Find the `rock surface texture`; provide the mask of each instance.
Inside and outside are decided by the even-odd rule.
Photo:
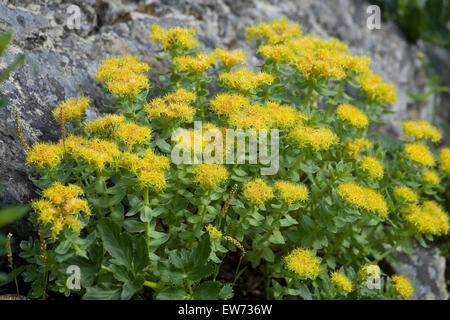
[[[399,99],[392,109],[397,113],[387,119],[393,132],[399,134],[400,122],[407,118],[430,118],[432,114],[432,97],[419,103],[413,102],[406,94],[407,89],[414,92],[422,91],[426,81],[417,58],[418,47],[407,43],[401,32],[394,23],[382,22],[381,30],[369,30],[366,25],[368,3],[362,1],[340,0],[317,1],[313,0],[249,0],[245,1],[223,0],[99,1],[91,0],[55,0],[49,1],[3,0],[0,4],[0,31],[13,30],[16,37],[1,61],[0,68],[12,61],[15,55],[23,52],[38,68],[37,73],[28,65],[20,67],[1,88],[1,93],[9,96],[10,102],[0,113],[0,172],[3,188],[0,198],[0,205],[25,202],[34,197],[32,185],[28,175],[23,148],[16,136],[14,125],[14,110],[19,111],[24,138],[31,145],[41,140],[49,141],[59,139],[59,127],[51,112],[59,101],[82,94],[90,96],[93,101],[88,116],[93,118],[106,110],[101,106],[107,103],[107,96],[93,78],[99,63],[104,57],[129,53],[136,54],[151,65],[150,77],[162,67],[154,57],[154,51],[158,49],[149,37],[149,29],[153,23],[166,27],[178,25],[195,28],[203,48],[208,51],[216,47],[245,49],[250,55],[250,45],[245,40],[245,28],[253,23],[285,17],[302,25],[304,32],[326,37],[336,37],[348,43],[355,54],[365,54],[372,58],[372,67],[388,81],[395,83]],[[443,259],[434,251],[420,249],[416,259],[424,264],[418,267],[413,260],[404,270],[421,282],[417,298],[447,299],[446,291],[438,286],[445,286],[443,276],[445,263],[437,263]],[[67,24],[77,7],[80,13],[80,24],[71,30]],[[419,270],[435,264],[433,275],[422,282]],[[27,235],[26,224],[21,222],[12,227],[17,234]],[[258,61],[257,56],[248,55],[248,64],[255,65]]]

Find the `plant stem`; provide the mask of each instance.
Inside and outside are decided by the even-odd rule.
[[[145,223],[145,229],[146,241],[148,249],[150,250],[150,222],[148,221],[146,222]],[[147,207],[148,205],[149,207],[149,190],[150,189],[146,188],[143,195],[144,197],[144,201]]]
[[[340,84],[338,88],[338,91],[333,99],[337,101],[342,93],[344,87],[346,83],[346,81],[347,80],[343,79]]]
[[[305,154],[305,152],[304,152],[300,154],[296,161],[289,169],[286,173],[284,177],[285,179],[289,177],[289,176],[292,172],[292,171],[296,169],[296,168],[301,162],[304,158]]]
[[[80,128],[81,129],[83,134],[85,137],[89,137],[90,136],[84,125],[82,124],[81,120],[77,120],[77,123]]]
[[[304,105],[307,105],[309,102],[309,100],[312,94],[313,88],[314,87],[310,86],[309,85],[306,97],[304,101]]]
[[[398,243],[394,245],[380,256],[380,257],[373,262],[375,264],[377,264],[390,254],[401,244],[399,243]]]
[[[151,288],[155,290],[160,290],[164,288],[164,286],[162,286],[162,285],[155,282],[153,282],[145,280],[143,285],[147,287]]]

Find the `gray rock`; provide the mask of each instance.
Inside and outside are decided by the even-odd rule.
[[[14,30],[15,39],[0,63],[0,68],[4,68],[19,53],[24,53],[40,68],[36,75],[29,66],[22,66],[2,85],[1,92],[11,97],[8,106],[0,111],[0,176],[3,183],[3,189],[0,195],[0,206],[6,204],[25,203],[35,196],[27,169],[24,150],[16,136],[14,125],[14,110],[19,110],[21,117],[21,126],[25,140],[31,145],[40,141],[56,141],[59,136],[59,127],[51,113],[58,102],[82,94],[90,96],[93,102],[88,117],[93,118],[106,111],[101,106],[108,103],[108,97],[93,78],[99,63],[105,57],[130,53],[138,55],[152,66],[150,77],[154,84],[157,78],[155,74],[162,67],[152,54],[157,48],[149,37],[149,29],[152,24],[159,24],[165,27],[177,25],[195,28],[204,50],[211,50],[215,47],[242,48],[249,54],[248,63],[255,66],[259,60],[252,54],[251,45],[245,41],[245,28],[257,22],[286,17],[301,24],[305,32],[327,37],[336,37],[348,43],[354,53],[369,55],[373,60],[373,68],[387,80],[395,83],[399,98],[393,109],[397,114],[386,119],[391,125],[391,131],[398,134],[399,123],[406,118],[432,117],[432,97],[422,103],[415,103],[406,94],[406,90],[421,92],[425,86],[424,74],[416,55],[419,47],[407,43],[401,32],[395,24],[383,22],[380,30],[368,30],[366,26],[366,2],[345,0],[288,0],[284,1],[270,0],[161,0],[134,1],[68,0],[41,1],[7,0],[0,3],[0,31]],[[444,268],[442,259],[435,250],[422,249],[417,257],[423,263],[420,270],[417,264],[406,265],[421,284],[418,298],[443,298],[442,292]],[[68,29],[67,22],[69,17],[68,8],[71,4],[80,7],[80,29]],[[10,227],[18,240],[30,233],[29,226],[22,221]],[[425,274],[433,284],[425,287],[423,270],[429,266],[432,271]]]
[[[397,258],[401,264],[397,264],[391,263],[391,267],[394,269],[395,273],[408,277],[411,281],[414,288],[414,293],[411,299],[428,300],[447,300],[448,298],[445,275],[445,267],[446,263],[445,259],[440,253],[439,249],[434,246],[426,248],[421,247],[416,249],[411,255],[397,254]]]

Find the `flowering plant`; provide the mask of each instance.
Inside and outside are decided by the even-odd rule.
[[[244,277],[248,268],[256,268],[265,276],[266,297],[277,299],[322,299],[409,298],[413,291],[410,281],[399,275],[388,277],[377,264],[400,246],[408,254],[417,242],[424,246],[436,236],[447,235],[449,225],[448,216],[439,203],[450,168],[450,149],[442,148],[438,155],[430,148],[428,140],[436,144],[441,138],[440,132],[426,121],[407,121],[403,123],[406,140],[383,139],[373,131],[382,124],[380,117],[391,112],[385,108],[396,101],[395,87],[370,70],[370,58],[352,55],[345,44],[335,39],[327,40],[303,34],[299,26],[286,20],[276,20],[248,28],[248,40],[254,40],[262,62],[257,72],[245,66],[246,55],[240,50],[229,51],[219,48],[210,53],[201,52],[193,29],[152,27],[151,37],[162,46],[156,57],[167,66],[167,72],[160,74],[158,93],[149,97],[151,85],[146,73],[150,67],[135,56],[112,57],[102,62],[95,77],[113,97],[116,112],[90,121],[83,121],[83,115],[91,101],[86,97],[73,98],[57,106],[53,115],[60,121],[62,137],[58,143],[38,143],[30,149],[22,138],[27,151],[27,161],[38,178],[34,181],[42,197],[32,202],[34,213],[30,216],[41,237],[22,242],[22,257],[30,263],[23,274],[25,281],[32,282],[31,297],[45,297],[47,290],[69,294],[76,293],[87,299],[122,299],[141,298],[150,292],[155,299],[230,299],[239,277]],[[278,157],[278,167],[275,173],[263,175],[260,167],[267,167],[261,148],[258,153],[259,165],[251,156],[251,144],[245,144],[243,158],[224,162],[219,149],[209,147],[219,141],[219,135],[206,135],[207,130],[222,133],[229,129],[248,130],[250,138],[267,133],[279,143],[269,153]],[[80,268],[80,286],[68,286],[71,275],[66,272],[70,265]],[[224,261],[236,264],[236,273],[230,278],[222,275]],[[187,154],[184,162],[171,161],[175,147]],[[197,163],[207,152],[216,156],[214,163]],[[180,128],[185,128],[185,135],[174,139],[174,133]],[[77,124],[71,132],[66,132],[66,122]],[[191,127],[195,120],[203,122],[202,128]],[[236,139],[226,135],[225,142]]]

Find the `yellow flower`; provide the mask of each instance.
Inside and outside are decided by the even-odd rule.
[[[76,158],[80,158],[85,160],[88,163],[92,165],[97,169],[101,170],[104,169],[107,164],[113,164],[115,159],[120,156],[120,151],[117,145],[113,142],[112,142],[96,138],[95,139],[87,141],[82,145],[78,147],[71,151],[72,155]]]
[[[250,181],[245,184],[243,188],[243,195],[245,199],[256,205],[261,205],[274,197],[273,191],[271,187],[266,184],[264,180],[260,178],[255,179]]]
[[[166,180],[164,172],[159,170],[141,170],[139,174],[138,176],[137,174],[137,180],[140,187],[144,189],[148,188],[152,188],[157,191],[159,191],[163,189],[166,184]]]
[[[236,94],[222,93],[215,96],[215,98],[210,101],[210,109],[218,115],[228,115],[239,110],[243,109],[243,107],[249,105],[249,98]]]
[[[237,111],[230,114],[229,119],[230,123],[239,129],[256,129],[254,130],[266,129],[266,130],[270,129],[271,125],[269,116],[264,107],[259,105],[252,105],[246,106],[243,110]]]
[[[378,265],[374,264],[366,264],[362,266],[358,272],[362,278],[364,280],[369,279],[367,278],[372,277],[374,279],[379,279],[381,274],[381,271]]]
[[[396,198],[406,201],[407,203],[414,204],[414,205],[418,203],[419,199],[419,197],[415,191],[410,188],[406,186],[398,186],[394,188],[394,194]]]
[[[164,96],[164,100],[168,103],[176,103],[189,104],[197,99],[195,93],[190,92],[182,88],[178,88],[177,90]]]
[[[37,143],[27,155],[27,162],[35,165],[42,168],[46,167],[53,168],[58,165],[61,161],[63,155],[62,152],[62,148],[58,145],[53,144],[49,143]]]
[[[397,293],[401,295],[403,299],[407,299],[411,297],[414,291],[410,281],[405,277],[397,275],[393,275],[391,278],[393,282],[393,286]]]
[[[337,107],[337,114],[338,118],[349,123],[351,125],[358,128],[363,128],[367,127],[369,123],[369,119],[366,114],[356,107],[352,105],[348,104],[342,104]]]
[[[275,45],[263,45],[258,48],[258,52],[263,56],[269,59],[271,59],[277,62],[286,62],[293,58],[294,54],[292,50],[287,46],[282,44],[279,44]]]
[[[71,153],[82,145],[86,143],[86,141],[83,137],[71,135],[70,135],[65,138],[66,139],[61,139],[58,144],[62,151],[63,150],[68,153]]]
[[[241,50],[236,50],[228,51],[220,48],[216,48],[213,53],[215,57],[219,59],[223,64],[228,69],[240,63],[245,63],[246,61],[246,54]]]
[[[126,119],[123,115],[109,114],[107,115],[93,120],[85,123],[86,127],[92,132],[98,135],[105,137],[112,137],[114,136],[119,125],[123,123]]]
[[[418,143],[410,143],[405,146],[405,154],[407,159],[421,164],[427,166],[435,166],[435,160],[433,155],[430,151],[425,145]]]
[[[336,271],[331,274],[331,281],[340,289],[349,293],[350,292],[352,291],[353,286],[351,280],[347,277]]]
[[[314,253],[310,249],[297,248],[284,258],[286,265],[289,270],[294,272],[299,275],[307,279],[315,279],[319,275],[321,259],[314,255]]]
[[[379,180],[383,178],[384,174],[383,166],[381,161],[374,157],[366,156],[365,156],[361,158],[359,162],[359,166],[363,171],[367,173],[369,178],[372,180]]]
[[[168,158],[164,156],[155,154],[151,148],[145,150],[143,158],[139,157],[137,154],[126,152],[121,153],[115,162],[116,167],[124,168],[136,175],[136,178],[140,187],[145,188],[152,188],[158,191],[162,189],[166,184],[166,180],[164,171],[168,170],[170,167],[170,163]]]
[[[52,237],[55,239],[66,224],[73,232],[80,233],[81,225],[77,217],[82,212],[89,216],[91,213],[87,200],[80,198],[84,195],[84,191],[78,186],[71,184],[65,186],[58,182],[54,182],[51,187],[48,188],[43,191],[43,198],[32,202],[32,207],[38,214],[41,221],[52,225]]]
[[[164,171],[169,169],[170,167],[170,162],[168,158],[166,156],[162,155],[155,154],[153,150],[149,148],[145,150],[143,160],[143,169],[146,170],[157,170]]]
[[[95,79],[103,82],[111,93],[119,95],[137,95],[141,90],[150,88],[149,87],[148,77],[144,73],[149,70],[148,64],[139,61],[138,57],[127,55],[120,58],[115,58],[115,57],[105,60],[100,66],[95,76]]]
[[[361,85],[363,93],[364,93],[369,101],[378,104],[394,104],[397,98],[394,85],[391,83],[385,83],[380,76],[372,72],[368,72],[360,75],[357,80]]]
[[[118,138],[123,142],[124,142],[127,147],[130,148],[137,144],[141,144],[150,140],[151,136],[151,129],[146,126],[141,126],[136,124],[132,122],[122,122],[117,129],[116,136]]]
[[[225,166],[218,164],[199,164],[194,169],[194,174],[195,176],[193,180],[194,182],[199,184],[201,187],[208,188],[212,188],[216,187],[228,179],[229,174]]]
[[[441,168],[444,173],[450,174],[450,148],[442,148],[440,152],[440,158]]]
[[[287,181],[279,181],[275,183],[274,188],[278,193],[280,199],[290,205],[297,202],[304,201],[308,199],[309,193],[308,188],[303,184],[299,184]]]
[[[412,137],[416,138],[417,140],[426,139],[430,139],[434,142],[438,142],[442,139],[442,135],[436,127],[431,125],[428,121],[422,120],[416,121],[405,121],[402,123],[403,129],[408,140]]]
[[[420,206],[415,207],[410,209],[408,214],[405,217],[406,221],[412,224],[420,233],[436,235],[447,235],[449,228],[449,218],[448,214],[444,211],[440,205],[434,201],[426,201]]]
[[[222,237],[222,233],[215,227],[210,224],[209,223],[206,227],[206,229],[211,239],[220,239]]]
[[[342,61],[345,66],[346,70],[347,70],[348,76],[362,74],[370,72],[370,68],[369,68],[371,61],[369,57],[365,56],[354,56],[350,54],[346,53],[341,56]]]
[[[202,153],[206,147],[214,145],[215,140],[213,135],[210,139],[205,139],[205,132],[208,130],[214,131],[219,130],[224,136],[224,128],[220,128],[210,123],[206,123],[202,125],[202,130],[195,129],[191,129],[187,130],[189,135],[180,135],[177,144],[181,145],[184,150],[196,153]],[[198,149],[199,150],[195,149],[195,145],[199,145]],[[225,146],[225,136],[222,142]]]
[[[368,148],[372,146],[372,143],[366,140],[362,139],[355,139],[354,141],[348,142],[345,145],[346,150],[348,155],[352,158],[357,159],[358,156],[361,150],[364,149]]]
[[[354,182],[344,182],[339,184],[336,190],[339,196],[347,202],[355,206],[376,214],[382,218],[386,218],[388,215],[388,211],[387,204],[383,196],[379,193],[371,188],[365,187],[359,185]]]
[[[195,38],[194,39],[195,30],[190,28],[184,28],[176,27],[166,30],[158,25],[153,25],[151,29],[151,33],[150,37],[158,42],[164,49],[178,48],[185,50],[200,46]]]
[[[313,50],[304,50],[301,54],[294,57],[290,60],[290,64],[295,68],[300,71],[306,79],[314,78],[321,79],[329,79],[334,78],[339,80],[346,77],[346,71],[339,59],[339,55],[333,51],[328,49],[317,49]]]
[[[78,98],[73,98],[65,101],[59,104],[55,109],[53,113],[54,117],[58,119],[61,115],[61,109],[63,116],[63,121],[66,122],[72,121],[75,122],[80,120],[83,114],[89,106],[90,99],[86,97],[82,97]]]
[[[144,106],[144,110],[147,114],[149,119],[151,120],[155,118],[161,118],[169,120],[178,120],[182,122],[192,122],[196,111],[194,108],[189,105],[195,99],[195,95],[183,89],[178,89],[175,93],[169,94],[162,98],[154,98],[151,102]]]
[[[440,183],[441,180],[439,176],[436,171],[430,170],[425,170],[422,177],[423,181],[428,183],[431,184],[436,184]]]
[[[204,53],[200,53],[195,56],[180,56],[175,58],[174,60],[177,66],[177,71],[183,71],[191,73],[200,74],[204,72],[214,64],[218,62],[215,59],[214,55],[209,55]]]
[[[247,40],[264,40],[272,44],[282,43],[283,42],[290,39],[301,35],[302,33],[299,25],[295,23],[291,23],[286,19],[276,19],[269,23],[261,23],[255,26],[247,28]]]
[[[289,131],[288,138],[297,143],[299,147],[306,148],[311,148],[316,151],[327,150],[332,146],[338,143],[339,139],[336,134],[327,128],[319,128],[317,129],[305,126],[300,125]]]
[[[271,84],[273,81],[273,76],[269,74],[261,72],[262,73],[256,73],[250,70],[243,68],[241,68],[234,71],[222,74],[219,77],[219,82],[223,83],[230,88],[240,91],[245,92],[255,89],[265,84]]]
[[[295,111],[291,106],[285,105],[281,105],[275,102],[268,101],[265,105],[266,111],[272,128],[285,129],[291,128],[299,121],[305,118],[303,115]]]

